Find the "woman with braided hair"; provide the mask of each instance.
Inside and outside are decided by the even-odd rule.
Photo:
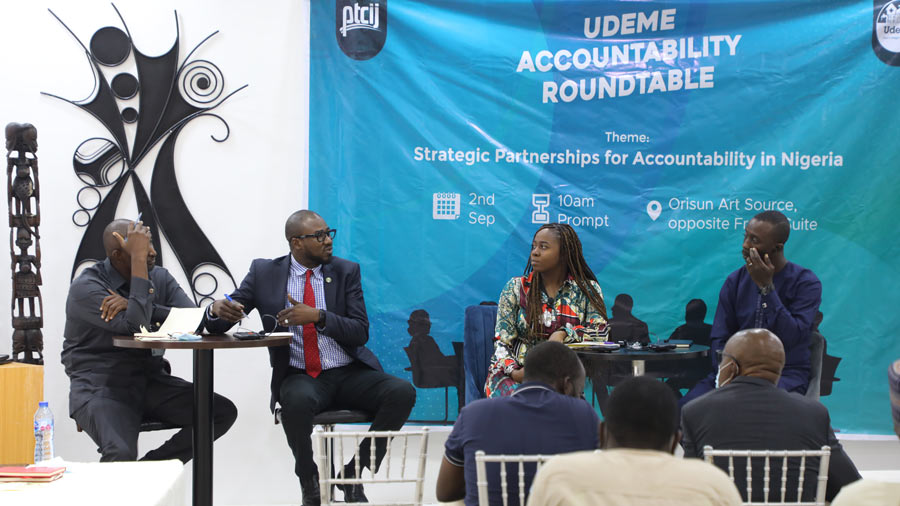
[[[566,343],[596,340],[603,341],[608,335],[606,308],[597,279],[584,260],[581,243],[574,229],[566,224],[552,223],[541,226],[533,237],[530,256],[523,275],[512,278],[506,285],[500,295],[495,335],[495,349],[484,390],[488,397],[506,396],[512,394],[522,381],[524,374],[523,364],[529,349],[539,343],[548,340]]]

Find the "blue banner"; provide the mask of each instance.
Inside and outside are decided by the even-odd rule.
[[[464,308],[496,298],[508,278],[523,273],[533,232],[544,222],[567,222],[579,232],[588,263],[597,274],[608,308],[619,293],[632,296],[633,312],[662,341],[684,322],[687,301],[705,300],[711,324],[724,277],[740,266],[744,225],[757,212],[773,209],[786,213],[793,226],[785,257],[814,271],[823,282],[822,324],[832,366],[840,358],[831,395],[823,398],[836,428],[846,432],[892,433],[885,370],[900,354],[897,278],[900,253],[895,237],[898,187],[895,95],[900,86],[900,2],[798,1],[661,2],[342,0],[312,3],[310,91],[310,206],[339,231],[334,253],[360,262],[371,325],[370,345],[389,372],[413,380],[410,358],[404,350],[415,338],[432,337],[449,365],[462,336]],[[421,388],[413,419],[454,419],[457,407],[454,386],[446,407],[442,388]]]

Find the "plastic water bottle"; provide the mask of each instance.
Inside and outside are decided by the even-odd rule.
[[[36,463],[54,458],[54,422],[53,415],[46,401],[39,402],[39,407],[34,416],[34,427],[35,441],[34,462]]]

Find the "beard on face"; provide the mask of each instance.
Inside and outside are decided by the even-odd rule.
[[[332,252],[323,252],[319,254],[312,256],[312,259],[321,264],[326,264],[330,263],[333,257]]]

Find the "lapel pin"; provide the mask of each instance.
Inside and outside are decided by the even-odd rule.
[[[326,277],[325,279],[326,283],[330,283],[332,282],[332,278],[330,277]]]

